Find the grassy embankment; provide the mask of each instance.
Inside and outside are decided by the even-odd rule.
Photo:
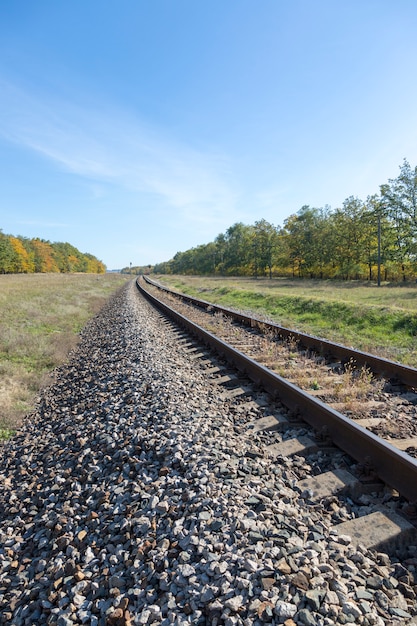
[[[96,275],[84,274],[19,274],[17,275],[0,275],[0,440],[9,437],[20,424],[23,418],[33,407],[36,396],[40,388],[50,383],[50,371],[65,361],[70,350],[76,346],[80,331],[91,317],[96,314],[110,295],[126,282],[127,276],[115,274]]]
[[[325,338],[409,365],[417,368],[417,284],[396,284],[382,285],[379,289],[375,284],[310,280],[223,278],[190,277],[186,276],[160,276],[159,281],[167,286],[214,303],[244,311],[251,311],[257,316],[269,319],[283,326]]]

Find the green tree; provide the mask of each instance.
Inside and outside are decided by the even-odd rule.
[[[287,264],[291,266],[293,276],[303,277],[308,276],[312,278],[318,275],[323,277],[326,267],[329,263],[330,252],[329,248],[330,236],[329,238],[328,208],[322,209],[312,208],[305,204],[296,214],[290,216],[284,223],[284,227],[281,233],[281,239],[287,252],[288,257]]]
[[[401,167],[400,165],[400,175],[395,179],[389,179],[389,183],[381,186],[381,197],[392,221],[393,234],[396,242],[396,254],[397,260],[401,267],[402,279],[406,281],[408,267],[415,273],[417,258],[417,167],[412,168],[405,158]]]
[[[335,248],[334,252],[338,275],[345,280],[361,278],[364,270],[364,263],[366,263],[364,242],[366,237],[365,232],[367,227],[366,208],[361,200],[352,196],[344,201],[342,209],[337,209],[333,215],[332,219],[335,236]]]
[[[0,229],[0,273],[4,274],[8,273],[12,273],[15,271],[17,255],[11,243],[9,235],[4,235]]]
[[[216,237],[215,242],[215,271],[220,273],[222,276],[225,271],[224,262],[227,247],[227,243],[225,234],[221,233]]]
[[[225,234],[225,240],[224,267],[227,274],[234,275],[249,275],[251,272],[252,261],[253,257],[251,245],[252,243],[251,228],[241,223],[237,223],[228,228]]]
[[[278,243],[278,235],[276,227],[264,219],[255,222],[252,235],[253,236],[254,264],[255,275],[259,272],[265,275],[267,269],[269,274],[269,278],[272,279],[272,271],[276,250]]]

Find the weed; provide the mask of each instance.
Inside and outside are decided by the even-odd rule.
[[[378,384],[369,368],[365,367],[357,368],[352,358],[345,366],[342,374],[334,381],[334,395],[336,400],[343,402],[351,402],[366,399],[370,394],[374,394],[376,390],[382,390],[382,382]]]
[[[297,328],[302,331],[392,359],[417,368],[416,336],[417,332],[417,285],[389,285],[377,288],[370,283],[358,283],[329,281],[276,279],[271,280],[259,278],[256,282],[248,278],[192,277],[181,276],[181,285],[177,276],[162,276],[159,281],[168,285],[177,284],[180,290],[187,293],[196,293],[199,288],[209,289],[211,302],[251,312],[258,317],[264,316],[287,328]]]
[[[8,439],[12,437],[16,432],[16,430],[8,428],[1,428],[0,426],[0,441],[3,441]]]
[[[287,338],[286,343],[288,351],[291,353],[298,353],[298,342],[295,336],[290,334]],[[290,355],[291,358],[291,354]]]

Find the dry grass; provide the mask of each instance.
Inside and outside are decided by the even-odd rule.
[[[257,317],[263,317],[288,328],[292,328],[412,366],[417,368],[417,283],[399,284],[384,284],[379,288],[373,283],[350,281],[344,282],[309,280],[232,278],[221,277],[175,276],[159,276],[160,282],[175,289],[223,306],[228,306],[243,312],[251,312]]]
[[[50,372],[65,361],[69,353],[77,344],[80,330],[84,327],[88,319],[98,312],[109,296],[130,278],[116,274],[95,275],[77,274],[20,274],[18,275],[0,275],[0,439],[8,436],[20,425],[23,418],[33,407],[36,396],[41,388],[50,382]]]
[[[330,404],[337,404],[339,409],[359,417],[366,412],[365,405],[370,401],[374,400],[375,394],[379,396],[383,389],[384,381],[375,379],[368,367],[358,368],[353,359],[343,366],[337,364],[333,369],[323,357],[316,354],[312,351],[301,349],[297,338],[292,334],[283,340],[277,331],[269,328],[262,322],[255,325],[260,333],[249,333],[243,327],[236,325],[225,313],[217,312],[212,315],[206,315],[199,310],[194,309],[172,295],[150,288],[151,291],[156,291],[157,295],[187,317],[191,316],[200,325],[269,368],[298,387]]]

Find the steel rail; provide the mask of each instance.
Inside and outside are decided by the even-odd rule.
[[[170,289],[145,276],[146,282],[168,293],[172,294],[193,305],[208,310],[220,312],[247,326],[269,328],[284,339],[290,338],[296,340],[304,349],[310,349],[327,358],[331,357],[336,358],[345,364],[351,362],[357,367],[365,367],[371,370],[374,374],[406,385],[410,387],[417,387],[417,369],[380,357],[311,335],[286,328],[271,322],[265,322],[256,318],[238,312]]]
[[[319,400],[311,396],[288,381],[260,364],[185,317],[161,301],[143,287],[138,279],[136,283],[138,289],[152,304],[201,341],[221,355],[254,382],[262,387],[274,397],[278,398],[288,409],[295,412],[306,422],[319,432],[325,429],[332,442],[362,464],[366,459],[382,481],[396,490],[410,502],[417,502],[417,460],[401,451]]]

